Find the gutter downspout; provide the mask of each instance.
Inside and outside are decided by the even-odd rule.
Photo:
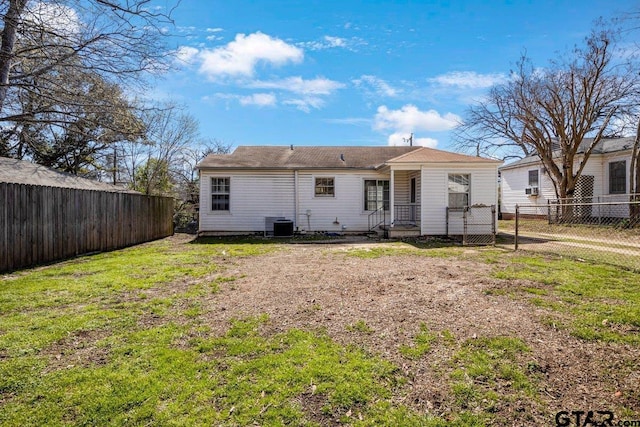
[[[294,230],[298,230],[298,224],[297,226],[298,221],[299,211],[299,198],[298,194],[299,188],[299,184],[298,169],[294,170]]]
[[[420,209],[420,234],[425,235],[426,224],[425,211],[426,211],[424,203],[426,197],[424,197],[424,189],[426,188],[425,177],[425,166],[423,163],[420,167],[420,190],[419,195],[420,205],[419,203]]]

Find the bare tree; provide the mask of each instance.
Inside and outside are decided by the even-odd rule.
[[[485,101],[471,107],[464,122],[457,131],[458,142],[460,147],[502,157],[536,155],[540,158],[553,184],[558,198],[572,197],[577,183],[589,158],[604,136],[613,131],[614,119],[627,112],[634,106],[634,96],[638,93],[639,79],[636,71],[627,64],[616,63],[613,59],[615,34],[613,30],[606,29],[601,31],[594,31],[587,39],[584,47],[574,49],[568,60],[552,61],[547,69],[535,68],[524,55],[518,63],[517,69],[507,82],[493,87]]]
[[[2,35],[0,42],[0,122],[24,122],[37,120],[38,113],[49,112],[49,104],[62,105],[69,100],[64,98],[64,91],[52,91],[52,85],[42,85],[43,78],[55,79],[63,69],[68,76],[70,70],[87,75],[97,75],[108,83],[129,87],[133,84],[143,85],[142,73],[160,69],[167,66],[169,56],[163,42],[163,25],[170,23],[170,12],[158,13],[151,7],[150,0],[55,0],[47,2],[30,2],[26,0],[7,0],[0,3],[0,16],[3,22]],[[33,106],[33,110],[26,110],[15,100],[24,92],[37,95],[46,101]],[[70,120],[68,111],[58,111],[58,120]],[[72,82],[57,78],[54,83],[63,88]]]
[[[199,184],[199,176],[196,169],[197,164],[210,154],[228,154],[231,150],[232,144],[216,139],[206,139],[198,142],[183,150],[180,160],[180,166],[176,168],[175,172],[176,182],[175,186],[177,198],[174,219],[174,223],[178,230],[196,231],[196,223],[199,206],[200,197]]]
[[[122,145],[126,152],[121,153],[125,169],[130,172],[131,187],[146,194],[161,195],[173,195],[173,185],[178,181],[182,173],[182,165],[184,156],[199,139],[199,125],[196,119],[174,104],[166,104],[145,110],[141,117],[145,130],[144,137],[141,141],[133,142],[127,142]],[[165,174],[169,175],[172,184],[170,192],[165,186],[154,185],[164,180],[160,178]],[[143,176],[137,173],[144,170]]]

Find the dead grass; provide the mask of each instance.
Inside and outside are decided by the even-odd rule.
[[[177,353],[191,349],[194,342],[213,342],[210,350],[202,350],[197,363],[213,363],[221,370],[226,362],[216,340],[228,338],[240,319],[263,319],[255,325],[261,345],[280,345],[290,331],[301,330],[319,334],[338,344],[392,364],[401,378],[388,402],[420,416],[427,415],[438,421],[428,425],[455,420],[461,425],[551,425],[558,410],[612,410],[619,419],[640,419],[639,347],[619,342],[586,341],[578,338],[554,322],[563,316],[547,304],[536,304],[532,297],[549,303],[548,289],[531,280],[495,278],[495,272],[509,267],[511,254],[493,249],[464,251],[459,248],[422,248],[398,243],[391,245],[372,242],[291,245],[265,243],[270,250],[261,250],[262,245],[238,251],[214,240],[200,246],[198,260],[189,259],[195,269],[201,271],[200,263],[216,263],[205,276],[172,278],[167,284],[123,291],[110,304],[126,310],[129,305],[142,307],[135,323],[141,334],[146,330],[163,332]],[[49,373],[87,366],[103,368],[114,360],[126,360],[130,353],[118,353],[118,336],[101,327],[93,331],[70,334],[42,350],[43,360],[33,364],[35,372]],[[361,407],[341,413],[327,413],[328,395],[306,390],[294,400],[310,421],[322,425],[358,424]],[[178,254],[192,245],[186,236],[175,236],[164,241],[162,249]],[[7,392],[0,396],[0,403],[14,400],[15,394]],[[0,362],[12,359],[0,349]],[[133,347],[126,352],[144,352],[143,347]],[[234,408],[224,407],[220,410],[232,413]],[[368,256],[353,256],[353,250]],[[198,381],[205,381],[195,372]],[[567,320],[575,314],[566,313]],[[271,407],[266,405],[260,415]]]

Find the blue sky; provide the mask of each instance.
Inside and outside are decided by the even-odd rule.
[[[340,0],[308,1],[205,1],[183,0],[173,14],[176,26],[170,30],[179,56],[178,69],[157,85],[153,95],[159,99],[170,99],[186,106],[189,113],[198,119],[203,137],[216,139],[235,145],[402,145],[412,132],[415,144],[452,150],[452,129],[471,103],[480,98],[492,84],[502,81],[524,51],[539,67],[582,41],[589,33],[596,18],[617,16],[640,8],[638,1],[585,0],[523,1],[441,1],[385,2]]]

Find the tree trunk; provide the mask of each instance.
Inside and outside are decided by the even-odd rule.
[[[10,0],[8,9],[3,19],[4,23],[4,27],[2,31],[2,35],[0,49],[0,114],[3,110],[9,86],[9,77],[14,55],[14,49],[18,24],[27,2],[27,0]]]

